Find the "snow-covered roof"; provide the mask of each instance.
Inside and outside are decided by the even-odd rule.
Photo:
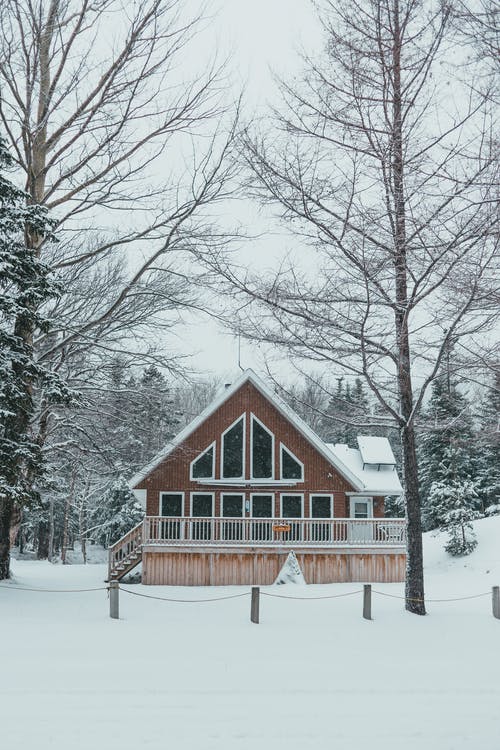
[[[387,472],[362,470],[362,459],[359,451],[354,451],[358,454],[361,465],[361,471],[358,470],[358,462],[353,463],[349,453],[344,457],[341,452],[332,451],[330,446],[323,442],[315,432],[257,376],[253,370],[247,369],[229,386],[225,386],[208,406],[153,458],[151,462],[133,476],[129,482],[129,486],[133,489],[139,484],[178,446],[243,385],[247,381],[251,382],[262,395],[273,404],[280,413],[292,423],[295,427],[342,476],[353,486],[356,491],[385,493],[379,489],[380,481],[374,487],[365,480],[371,480],[371,473],[387,476]],[[400,494],[401,486],[397,480],[399,489],[395,490],[390,482],[390,489],[386,494]],[[397,477],[397,473],[393,470],[393,474]]]
[[[362,457],[361,450],[350,448],[345,444],[326,444],[334,459],[342,461],[358,478],[358,483],[362,485],[364,494],[385,495],[401,495],[403,491],[398,474],[394,466],[390,465],[381,465],[380,468],[371,465],[367,466]]]
[[[388,439],[384,437],[380,437],[360,435],[357,439],[358,444],[362,459],[364,464],[372,464],[396,466],[396,461],[392,449]]]

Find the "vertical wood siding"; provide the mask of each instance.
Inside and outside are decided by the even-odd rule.
[[[154,585],[198,586],[218,585],[269,585],[274,582],[289,553],[273,551],[264,553],[252,552],[143,552],[143,583]],[[396,582],[404,580],[406,557],[404,553],[373,553],[368,551],[360,553],[317,553],[297,552],[297,559],[308,584],[347,582]]]

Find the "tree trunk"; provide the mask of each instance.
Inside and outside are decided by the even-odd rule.
[[[398,385],[401,420],[401,436],[408,535],[406,585],[406,609],[413,613],[425,615],[423,572],[422,535],[418,477],[413,420],[413,396],[408,318],[409,310],[407,273],[405,174],[402,122],[401,63],[401,38],[399,1],[395,0],[393,29],[393,72],[392,139],[391,170],[392,176],[395,225],[394,244],[395,289],[396,293],[395,329],[398,352]]]
[[[48,559],[49,553],[49,528],[47,522],[41,520],[38,525],[38,536],[37,555],[37,559],[41,560]]]
[[[15,545],[16,539],[18,536],[22,520],[22,508],[18,504],[14,503],[13,507],[11,520],[10,539],[10,546],[12,547]]]
[[[10,574],[10,531],[13,507],[12,500],[7,497],[0,499],[0,580],[9,578]]]
[[[425,615],[423,561],[422,534],[420,500],[415,443],[415,434],[414,429],[411,425],[402,428],[401,437],[407,523],[407,560],[405,593],[406,599],[406,609],[414,614]]]
[[[69,537],[69,519],[70,509],[74,502],[74,495],[76,479],[76,472],[72,471],[71,482],[69,493],[66,499],[64,513],[63,532],[61,558],[63,564],[66,564],[66,559]]]
[[[48,559],[51,563],[53,559],[54,549],[54,501],[52,497],[49,506],[49,523],[48,546]]]

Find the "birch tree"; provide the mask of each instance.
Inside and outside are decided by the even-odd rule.
[[[298,237],[300,247],[274,276],[239,272],[228,262],[218,270],[252,301],[239,323],[246,336],[284,348],[292,357],[327,362],[365,380],[380,406],[398,428],[401,442],[408,536],[406,592],[406,608],[413,613],[425,614],[420,497],[415,446],[415,422],[427,391],[439,370],[440,362],[451,341],[466,341],[471,349],[494,318],[498,291],[498,258],[495,237],[495,149],[489,91],[476,91],[470,65],[463,64],[463,38],[459,39],[451,21],[452,6],[428,0],[327,0],[317,3],[327,43],[323,55],[304,55],[304,79],[281,85],[283,104],[265,126],[266,135],[251,129],[246,137],[246,162],[251,192],[274,209]]]

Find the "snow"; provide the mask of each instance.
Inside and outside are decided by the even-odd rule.
[[[359,483],[363,488],[362,494],[370,493],[374,495],[402,495],[402,488],[397,471],[392,465],[381,465],[379,470],[378,466],[369,465],[365,466],[363,460],[360,450],[351,448],[348,445],[339,443],[335,444],[328,443],[326,446],[336,461],[341,461],[344,465],[348,467],[351,473],[356,476]]]
[[[281,569],[274,583],[277,585],[287,584],[306,585],[305,579],[295,554],[292,550],[288,555],[286,560]]]
[[[14,580],[0,588],[1,737],[3,747],[94,749],[171,748],[178,750],[318,750],[383,750],[493,750],[500,736],[500,622],[492,617],[490,596],[448,603],[428,603],[429,617],[406,614],[399,599],[373,594],[373,622],[362,620],[361,584],[267,587],[262,591],[294,597],[335,595],[355,591],[353,596],[311,602],[261,596],[259,626],[249,622],[250,597],[195,604],[168,603],[120,593],[120,620],[109,620],[106,591],[60,594],[20,591],[13,587],[81,588],[103,586],[104,565],[63,565],[14,560]],[[442,549],[444,537],[425,536],[426,586],[428,599],[487,593],[500,581],[500,516],[475,522],[479,545],[469,557],[452,559]],[[205,588],[142,587],[129,584],[123,588],[151,595],[192,599],[247,593],[245,587]],[[403,584],[376,584],[373,589],[401,597]]]
[[[395,466],[396,462],[391,446],[388,439],[384,437],[368,436],[363,436],[359,435],[357,440],[363,463],[368,464],[383,464]]]

